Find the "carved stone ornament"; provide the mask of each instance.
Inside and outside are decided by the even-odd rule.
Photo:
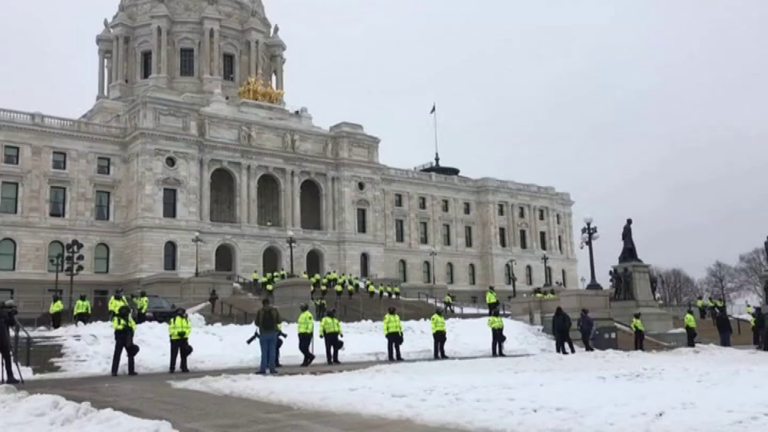
[[[157,186],[163,187],[167,186],[169,187],[180,188],[184,187],[184,182],[178,178],[172,177],[164,177],[160,178],[156,181]]]

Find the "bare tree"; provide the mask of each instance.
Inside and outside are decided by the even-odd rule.
[[[766,260],[766,251],[762,248],[755,248],[754,250],[740,255],[738,262],[734,268],[734,272],[735,282],[741,292],[748,292],[756,295],[762,300],[764,296],[761,279],[761,275],[768,270],[768,264]]]
[[[706,269],[706,275],[703,280],[703,286],[707,294],[711,297],[724,299],[726,301],[736,296],[741,291],[736,282],[734,267],[721,261],[717,261]]]
[[[658,290],[657,295],[662,302],[667,305],[687,305],[690,303],[694,303],[700,293],[699,288],[696,281],[682,269],[678,268],[670,269],[657,269],[655,272],[658,282]]]

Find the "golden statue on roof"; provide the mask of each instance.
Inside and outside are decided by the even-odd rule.
[[[281,104],[283,100],[284,92],[283,90],[275,90],[270,83],[263,80],[259,77],[250,76],[246,81],[239,89],[239,97],[242,99],[272,104]]]

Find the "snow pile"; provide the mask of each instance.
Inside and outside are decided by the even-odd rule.
[[[761,383],[768,381],[768,355],[758,352],[704,346],[696,349],[680,349],[672,352],[648,353],[609,351],[564,356],[549,354],[518,358],[453,361],[400,364],[338,374],[281,377],[276,379],[254,376],[236,376],[210,377],[174,383],[173,387],[278,403],[300,408],[410,420],[431,425],[457,427],[469,430],[578,432],[653,431],[657,432],[747,430],[760,428],[764,425],[766,413]]]
[[[20,392],[11,386],[0,386],[0,416],[3,432],[51,431],[64,432],[175,432],[170,423],[163,421],[155,421],[139,419],[111,409],[97,410],[88,403],[80,404],[66,400],[59,396],[45,395],[30,395],[25,392]]]
[[[195,349],[189,361],[191,370],[212,370],[258,366],[260,361],[258,342],[248,346],[245,341],[254,334],[254,325],[205,325],[203,316],[192,314],[190,318],[193,328],[190,343]],[[48,377],[60,377],[109,374],[114,347],[114,333],[109,323],[93,323],[80,327],[68,326],[53,331],[35,332],[41,336],[53,336],[62,346],[63,358],[55,361],[63,371],[44,375]],[[342,323],[345,345],[340,360],[345,361],[386,360],[386,343],[381,322],[364,321],[353,323]],[[485,318],[473,319],[447,319],[448,338],[445,354],[456,357],[480,356],[490,354],[491,334]],[[142,348],[136,360],[138,372],[163,372],[168,370],[170,359],[169,335],[166,324],[147,323],[139,325],[134,342]],[[533,354],[552,350],[555,344],[537,328],[515,321],[505,320],[506,352],[510,354]],[[429,320],[403,322],[404,334],[403,355],[407,358],[431,358],[433,342]],[[283,331],[289,335],[281,351],[281,364],[300,364],[303,358],[298,349],[297,324],[284,324]],[[316,353],[324,353],[324,343],[319,337],[319,325],[316,325],[314,348]],[[123,360],[122,373],[126,372],[127,365]]]

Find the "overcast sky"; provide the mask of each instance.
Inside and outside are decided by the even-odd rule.
[[[637,248],[644,262],[666,267],[679,266],[699,277],[713,260],[735,261],[738,254],[761,245],[768,233],[768,34],[768,2],[757,0],[514,1],[508,0],[266,0],[267,13],[287,43],[286,98],[290,106],[307,106],[318,124],[326,127],[341,121],[361,122],[368,132],[381,138],[380,157],[383,164],[410,169],[434,157],[430,107],[437,101],[443,163],[459,166],[470,177],[493,177],[550,186],[570,193],[575,203],[574,231],[579,231],[584,214],[592,214],[603,237],[595,243],[598,275],[602,282],[621,250],[620,235],[625,218],[633,216]],[[97,51],[94,40],[105,17],[113,17],[119,0],[0,0],[0,106],[76,118],[92,106],[97,88]],[[580,250],[580,273],[588,278],[588,254]]]

